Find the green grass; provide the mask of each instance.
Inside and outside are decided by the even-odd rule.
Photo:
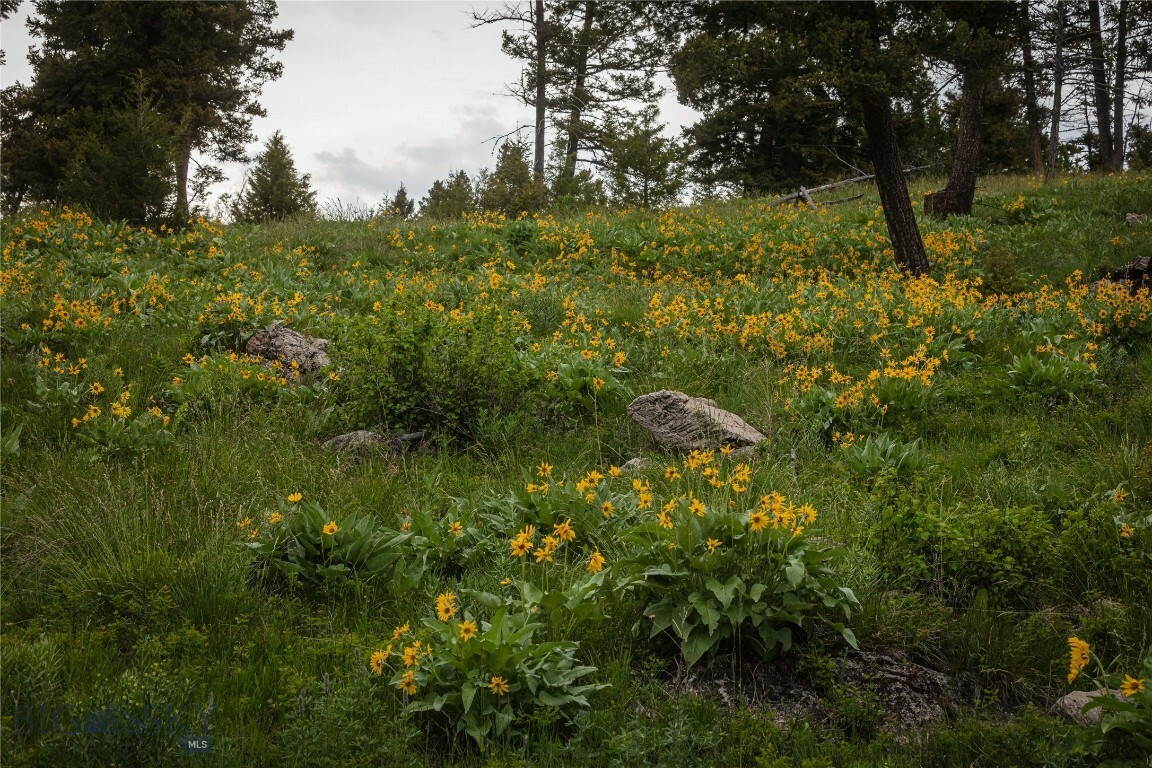
[[[1124,212],[1152,212],[1152,179],[1074,177],[1046,188],[1018,177],[987,179],[973,217],[923,224],[935,250],[933,307],[918,306],[906,281],[891,272],[875,195],[823,212],[762,210],[755,201],[731,201],[661,216],[641,212],[516,223],[487,218],[450,224],[304,221],[165,236],[98,234],[98,226],[59,212],[2,223],[6,293],[0,323],[0,432],[21,428],[19,452],[4,457],[0,488],[3,703],[0,727],[3,760],[14,765],[649,765],[843,766],[1090,765],[1090,734],[1042,713],[1068,686],[1066,637],[1076,633],[1112,671],[1135,670],[1152,642],[1150,529],[1122,538],[1118,520],[1136,522],[1152,500],[1152,324],[1147,296],[1133,303],[1132,328],[1108,315],[1096,336],[1088,326],[1105,300],[1088,293],[1072,310],[1066,280],[1148,254],[1152,238],[1123,223]],[[501,589],[500,578],[515,575],[505,536],[487,514],[549,462],[555,483],[647,455],[658,509],[671,491],[663,469],[683,459],[659,448],[621,408],[631,396],[666,387],[717,400],[770,435],[751,462],[753,494],[775,490],[821,513],[805,536],[844,548],[836,572],[862,603],[851,623],[862,648],[898,652],[948,673],[973,692],[937,724],[902,734],[879,721],[868,693],[832,682],[815,713],[789,722],[762,702],[747,706],[683,689],[675,644],[649,636],[638,597],[605,592],[600,619],[568,621],[565,631],[605,689],[569,722],[539,708],[516,725],[523,734],[481,752],[406,709],[396,686],[368,673],[368,658],[407,620],[417,627],[440,592]],[[439,324],[452,312],[495,307],[508,322],[487,351],[529,364],[497,411],[463,417],[396,398],[395,409],[436,433],[428,448],[403,457],[337,457],[320,448],[363,391],[335,348],[337,381],[320,376],[309,400],[284,387],[252,391],[236,368],[220,370],[199,396],[184,395],[171,379],[193,376],[183,357],[238,350],[243,337],[275,320],[274,303],[295,328],[335,337],[345,317],[427,312]],[[292,491],[319,502],[336,520],[356,511],[392,531],[419,510],[439,525],[459,514],[482,543],[478,562],[431,567],[413,586],[386,578],[313,590],[267,591],[250,579],[243,518],[261,519]],[[884,414],[867,405],[821,408],[801,387],[804,365],[866,382],[869,372],[925,349],[930,357],[956,341],[930,382],[933,398],[925,409],[895,398]],[[83,440],[71,421],[95,403],[104,424],[125,381],[133,420],[153,406],[171,419],[172,444],[158,448],[144,438],[118,452]],[[1097,384],[1054,393],[1014,388],[1010,366],[1047,338],[1067,356],[1089,354]],[[925,466],[910,476],[860,475],[834,443],[834,432],[922,440]],[[418,340],[378,366],[409,366],[440,394],[479,375],[457,357],[424,356]],[[151,718],[166,712],[196,734],[203,713],[214,741],[211,754],[187,757]],[[94,301],[109,324],[43,328],[54,298]],[[96,716],[112,707],[131,725],[117,734],[96,726],[28,724],[32,712]],[[773,662],[791,670],[805,654],[846,654],[845,644],[819,631]],[[582,556],[534,573],[558,590],[585,577]],[[594,540],[615,568],[632,550],[595,524],[572,547]],[[52,406],[36,391],[40,382],[82,381],[81,393]],[[75,375],[38,366],[44,345],[88,366]],[[149,273],[167,277],[168,298],[151,307],[140,289]],[[624,396],[617,405],[591,396],[593,377],[607,378]],[[572,366],[570,398],[545,376],[561,363]],[[113,243],[130,243],[129,255],[106,270]],[[837,395],[849,388],[822,373],[816,386]],[[881,313],[891,324],[883,339],[871,339]],[[685,309],[656,320],[678,295]],[[768,323],[742,339],[751,317]],[[231,318],[227,303],[234,294],[245,301]],[[725,654],[710,664],[742,667]],[[605,353],[582,364],[581,349]]]

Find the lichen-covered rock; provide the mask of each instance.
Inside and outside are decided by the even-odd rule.
[[[386,444],[386,438],[378,433],[366,430],[359,430],[329,439],[323,443],[323,448],[340,453],[364,453]]]
[[[766,439],[764,435],[737,415],[719,408],[713,400],[691,397],[679,391],[662,390],[637,397],[628,407],[628,412],[635,421],[653,433],[658,442],[672,450],[685,451],[720,448],[726,445],[736,448],[755,445]]]
[[[1149,218],[1147,214],[1127,213],[1125,219],[1127,224],[1131,226],[1137,226],[1142,225],[1148,222]]]
[[[246,353],[272,361],[280,361],[285,367],[294,368],[302,374],[309,374],[320,370],[331,364],[326,351],[329,340],[305,335],[281,325],[273,325],[266,330],[255,333],[249,340],[246,346]]]
[[[1093,698],[1109,693],[1118,700],[1124,700],[1121,691],[1111,691],[1104,689],[1099,689],[1094,691],[1073,691],[1061,697],[1053,704],[1051,711],[1055,714],[1060,715],[1082,726],[1092,727],[1100,724],[1102,717],[1102,710],[1098,708],[1091,709],[1086,712],[1082,711],[1084,706],[1088,704]]]

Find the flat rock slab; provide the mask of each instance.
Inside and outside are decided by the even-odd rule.
[[[260,357],[270,361],[278,361],[290,368],[294,362],[302,375],[314,373],[328,366],[330,361],[326,351],[329,340],[305,335],[280,325],[274,325],[266,330],[255,333],[247,342],[246,351],[249,355]]]
[[[638,397],[628,405],[628,412],[635,421],[650,431],[661,445],[679,451],[701,450],[729,446],[736,448],[755,445],[768,438],[737,415],[718,407],[713,400],[691,397],[680,391],[662,390]]]

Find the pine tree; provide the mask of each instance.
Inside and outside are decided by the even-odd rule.
[[[609,178],[614,204],[625,207],[649,208],[674,204],[686,183],[684,169],[685,152],[677,141],[661,136],[664,126],[656,121],[657,110],[653,106],[627,122],[612,122],[605,133],[604,144],[606,152],[605,163]]]
[[[283,49],[294,33],[271,28],[278,9],[274,0],[211,2],[67,2],[63,0],[38,0],[28,28],[42,42],[28,56],[33,68],[33,84],[18,90],[5,89],[5,107],[18,107],[4,122],[4,148],[13,152],[14,160],[4,162],[4,185],[7,204],[28,199],[65,203],[68,177],[89,172],[84,148],[99,140],[116,113],[134,108],[133,82],[140,78],[171,148],[175,219],[187,218],[197,179],[190,177],[193,152],[202,152],[218,161],[246,161],[245,147],[253,140],[252,119],[265,113],[257,101],[263,83],[281,76],[282,66],[270,54]],[[209,179],[219,170],[204,164]]]
[[[451,172],[447,180],[436,180],[420,203],[420,217],[447,221],[456,220],[465,214],[475,211],[477,203],[472,183],[466,172],[462,171]]]
[[[403,183],[401,183],[399,188],[393,197],[391,201],[386,204],[382,212],[386,215],[396,216],[403,220],[410,218],[415,211],[415,203],[409,196]]]
[[[262,153],[256,157],[254,166],[247,176],[242,190],[232,213],[236,221],[251,223],[285,219],[291,216],[313,213],[316,207],[315,192],[310,189],[310,174],[298,174],[289,148],[281,132],[277,130],[268,140]]]
[[[528,145],[516,142],[505,142],[500,149],[495,171],[490,174],[484,174],[479,185],[478,195],[480,208],[486,211],[497,211],[509,216],[516,216],[523,212],[532,213],[542,210],[548,202],[548,195],[543,183],[534,180],[532,168],[528,162]]]

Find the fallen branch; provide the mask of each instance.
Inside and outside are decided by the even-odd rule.
[[[810,205],[816,205],[810,196],[814,193],[868,181],[876,178],[873,173],[860,176],[807,189],[801,185],[798,192],[776,198],[767,204],[772,206],[793,200],[802,200]],[[918,166],[905,169],[904,174],[927,169],[931,166]],[[856,198],[848,198],[848,200]]]

